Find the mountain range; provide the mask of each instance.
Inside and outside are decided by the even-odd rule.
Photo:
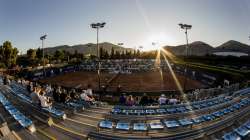
[[[216,47],[215,47],[208,44],[200,41],[196,41],[189,44],[189,55],[192,55],[203,56],[207,54],[211,54],[217,52],[240,52],[245,53],[250,55],[250,46],[237,41],[231,40],[230,40]],[[53,47],[45,48],[45,53],[48,54],[53,54],[58,50],[64,50],[68,52],[73,53],[76,51],[80,53],[87,54],[91,54],[96,55],[97,53],[97,48],[96,44],[90,43],[86,44],[84,44],[76,45],[72,46],[64,45]],[[103,48],[109,52],[110,53],[112,48],[114,48],[114,51],[133,51],[133,49],[124,47],[107,42],[103,42],[98,45]],[[186,55],[186,45],[178,45],[176,46],[164,46],[163,48],[171,52],[176,55]]]
[[[45,54],[53,54],[58,50],[63,50],[72,54],[76,51],[79,53],[87,54],[91,54],[96,55],[97,53],[97,48],[96,44],[90,43],[86,44],[83,44],[71,46],[67,45],[63,45],[54,47],[45,48],[44,50]],[[131,51],[134,49],[128,48],[127,48],[117,45],[107,42],[102,42],[104,43],[99,43],[99,47],[101,47],[108,51],[110,53],[113,47],[114,51]]]
[[[232,40],[230,40],[226,42],[220,45],[221,46],[214,47],[206,43],[199,41],[193,42],[189,44],[189,49],[188,51],[189,55],[203,56],[207,54],[211,54],[217,52],[238,52],[245,53],[250,55],[250,46],[246,44],[244,44],[240,42]],[[178,55],[186,55],[186,45],[180,45],[176,46],[164,46],[164,48],[172,52],[173,54]]]

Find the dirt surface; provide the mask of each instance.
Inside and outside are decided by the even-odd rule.
[[[60,85],[66,87],[75,87],[86,88],[89,83],[93,89],[97,89],[98,87],[98,76],[96,72],[84,72],[80,71],[82,72],[76,72],[68,73],[52,77],[41,80],[39,81],[42,82],[54,84]],[[110,80],[114,75],[114,74],[105,73],[101,73],[101,78],[100,76],[101,81],[101,85],[102,85]]]
[[[159,72],[144,72],[140,73],[124,74],[119,74],[108,86],[107,90],[110,91],[116,91],[119,84],[121,85],[122,92],[123,91],[138,91],[142,92],[147,91],[147,92],[151,91],[174,90],[178,90],[176,83],[171,73],[167,72],[163,72],[162,74]],[[77,87],[85,88],[89,84],[91,85],[93,89],[98,89],[98,77],[96,72],[75,72],[73,73],[69,73],[41,80],[43,82],[54,84],[56,84],[68,87]],[[188,78],[187,77],[186,88],[187,89],[201,88],[205,85],[202,85],[199,81]],[[101,73],[101,85],[106,85],[108,81],[113,78],[116,74],[105,73]],[[185,77],[181,75],[177,74],[175,74],[181,86],[183,87],[185,79]]]

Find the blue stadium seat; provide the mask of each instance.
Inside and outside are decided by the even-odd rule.
[[[125,109],[121,111],[122,113],[123,114],[128,115],[133,114],[133,110],[129,109],[130,110]]]
[[[245,123],[244,126],[250,130],[250,121],[249,121]]]
[[[65,115],[64,111],[58,110],[52,107],[53,108],[42,108],[42,109],[51,113],[55,116],[59,118],[61,118],[65,119],[66,117],[66,113]]]
[[[116,126],[116,129],[123,130],[129,130],[130,128],[130,127],[129,123],[125,122],[118,122]]]
[[[224,108],[226,109],[223,109],[223,113],[226,114],[230,113],[232,111],[228,108]]]
[[[7,111],[8,109],[8,111],[13,109],[16,108],[12,105],[7,105],[9,106],[4,106]]]
[[[224,115],[223,111],[217,111],[211,114],[214,115],[216,117],[220,117]]]
[[[180,107],[176,108],[177,111],[181,113],[183,113],[187,111],[188,110],[184,107]]]
[[[145,110],[139,109],[141,110],[134,110],[134,113],[137,115],[144,115],[145,114]]]
[[[183,120],[179,120],[179,123],[183,126],[185,126],[193,124],[193,122],[191,120],[187,119],[181,119]]]
[[[202,117],[204,116],[198,116],[200,117],[192,118],[192,121],[196,124],[198,124],[204,122],[206,120]]]
[[[207,115],[203,115],[203,118],[207,121],[209,121],[215,119],[215,117],[214,116],[210,114],[205,114]]]
[[[152,121],[149,123],[150,129],[154,130],[159,129],[163,129],[164,127],[161,122],[160,120],[156,120]]]
[[[121,109],[117,108],[113,108],[111,112],[114,114],[116,114],[121,113]]]
[[[192,109],[200,109],[201,107],[201,105],[199,104],[195,104],[191,106],[194,108]]]
[[[11,115],[16,119],[14,120],[18,120],[17,121],[22,119],[26,117],[20,113],[16,113],[16,114]]]
[[[99,127],[101,128],[105,128],[112,129],[113,125],[114,124],[110,121],[108,120],[104,120],[99,122]]]
[[[241,137],[236,134],[238,133],[232,132],[228,132],[230,133],[226,133],[223,137],[224,140],[241,140]]]
[[[248,130],[244,125],[239,127],[234,130],[236,133],[242,137],[243,137],[247,136],[250,132],[250,130]]]
[[[233,105],[233,108],[238,109],[242,108],[240,107],[242,106],[238,103],[237,103]]]
[[[147,129],[147,125],[144,123],[134,123],[133,128],[133,130],[140,131],[146,131]]]
[[[178,122],[173,120],[174,121],[164,121],[165,124],[167,128],[175,128],[179,126],[180,126]]]
[[[18,120],[18,122],[19,122],[21,126],[26,127],[31,126],[33,123],[31,120],[25,117],[25,118]]]
[[[165,109],[161,108],[157,109],[156,108],[156,112],[160,114],[165,114],[167,111]]]
[[[11,109],[13,110],[9,110],[9,113],[12,115],[18,114],[20,112],[15,108]]]
[[[146,115],[151,115],[155,114],[155,110],[151,109],[146,109]]]
[[[172,114],[177,112],[176,108],[168,108],[167,111],[168,113]]]

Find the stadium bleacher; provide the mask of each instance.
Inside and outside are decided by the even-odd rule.
[[[11,93],[22,99],[22,100],[27,102],[31,104],[30,105],[39,109],[40,109],[40,107],[39,107],[36,105],[32,104],[32,101],[29,95],[28,97],[26,93],[26,95],[24,94],[25,92],[19,89],[18,88],[17,86],[13,86],[9,89],[12,91]],[[64,112],[53,107],[51,108],[41,108],[44,112],[47,112],[51,114],[56,117],[64,119],[66,119],[66,114]]]
[[[23,127],[28,129],[33,132],[37,130],[35,128],[32,121],[24,115],[18,110],[6,99],[4,95],[0,92],[0,101],[1,103],[4,107],[19,124]]]
[[[225,134],[224,134],[222,138],[225,140],[237,140],[246,139],[244,138],[248,137],[249,140],[250,137],[249,136],[246,136],[250,134],[250,120],[248,121],[237,128],[232,131]]]
[[[74,114],[70,114],[69,119],[63,118],[66,109],[77,107],[77,104],[65,105],[59,107],[56,103],[54,109],[40,109],[39,111],[49,114],[58,119],[52,127],[48,128],[47,132],[53,131],[60,128],[62,130],[73,135],[81,135],[84,124],[89,121],[94,123],[97,121],[96,127],[92,126],[85,127],[90,130],[84,131],[85,138],[94,139],[173,139],[191,139],[195,138],[208,137],[216,132],[225,133],[216,138],[221,139],[229,140],[238,139],[245,139],[249,138],[250,128],[250,121],[248,121],[235,128],[231,129],[232,131],[219,131],[234,124],[234,121],[242,117],[250,117],[250,96],[249,98],[250,89],[247,88],[233,93],[231,96],[223,95],[205,100],[195,101],[184,104],[153,106],[135,106],[131,107],[121,106],[114,106],[108,115],[107,113],[101,120],[95,119],[100,117],[97,115],[102,113],[102,107],[97,108],[91,107],[88,109],[83,110],[85,114],[79,114],[80,110]],[[0,87],[5,89],[0,91],[0,102],[3,103],[3,107],[21,126],[25,128],[29,127],[31,121],[33,126],[33,121],[22,114],[23,110],[19,110],[20,107],[15,107],[16,104],[12,104],[8,101],[7,94],[12,97],[16,97],[21,101],[25,102],[33,108],[37,108],[37,106],[33,105],[29,96],[25,88],[14,82],[9,86]],[[76,140],[78,137],[69,136]],[[9,91],[4,94],[3,91]],[[98,131],[94,131],[97,127]],[[60,127],[55,127],[60,124]],[[84,123],[80,121],[85,121]]]

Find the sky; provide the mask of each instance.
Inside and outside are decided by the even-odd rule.
[[[106,22],[105,27],[100,30],[99,38],[100,42],[123,43],[125,47],[136,48],[142,45],[146,51],[153,48],[157,45],[177,45],[185,43],[185,33],[179,28],[178,24],[181,23],[191,24],[193,26],[189,32],[189,41],[203,41],[215,47],[229,40],[236,40],[250,45],[248,38],[250,34],[250,0],[0,0],[0,44],[7,40],[12,42],[13,46],[24,52],[30,48],[37,48],[41,46],[40,36],[44,34],[48,35],[44,46],[51,47],[61,45],[72,45],[90,43],[96,43],[96,31],[90,27],[90,23],[101,22]],[[152,46],[153,41],[156,45]]]

